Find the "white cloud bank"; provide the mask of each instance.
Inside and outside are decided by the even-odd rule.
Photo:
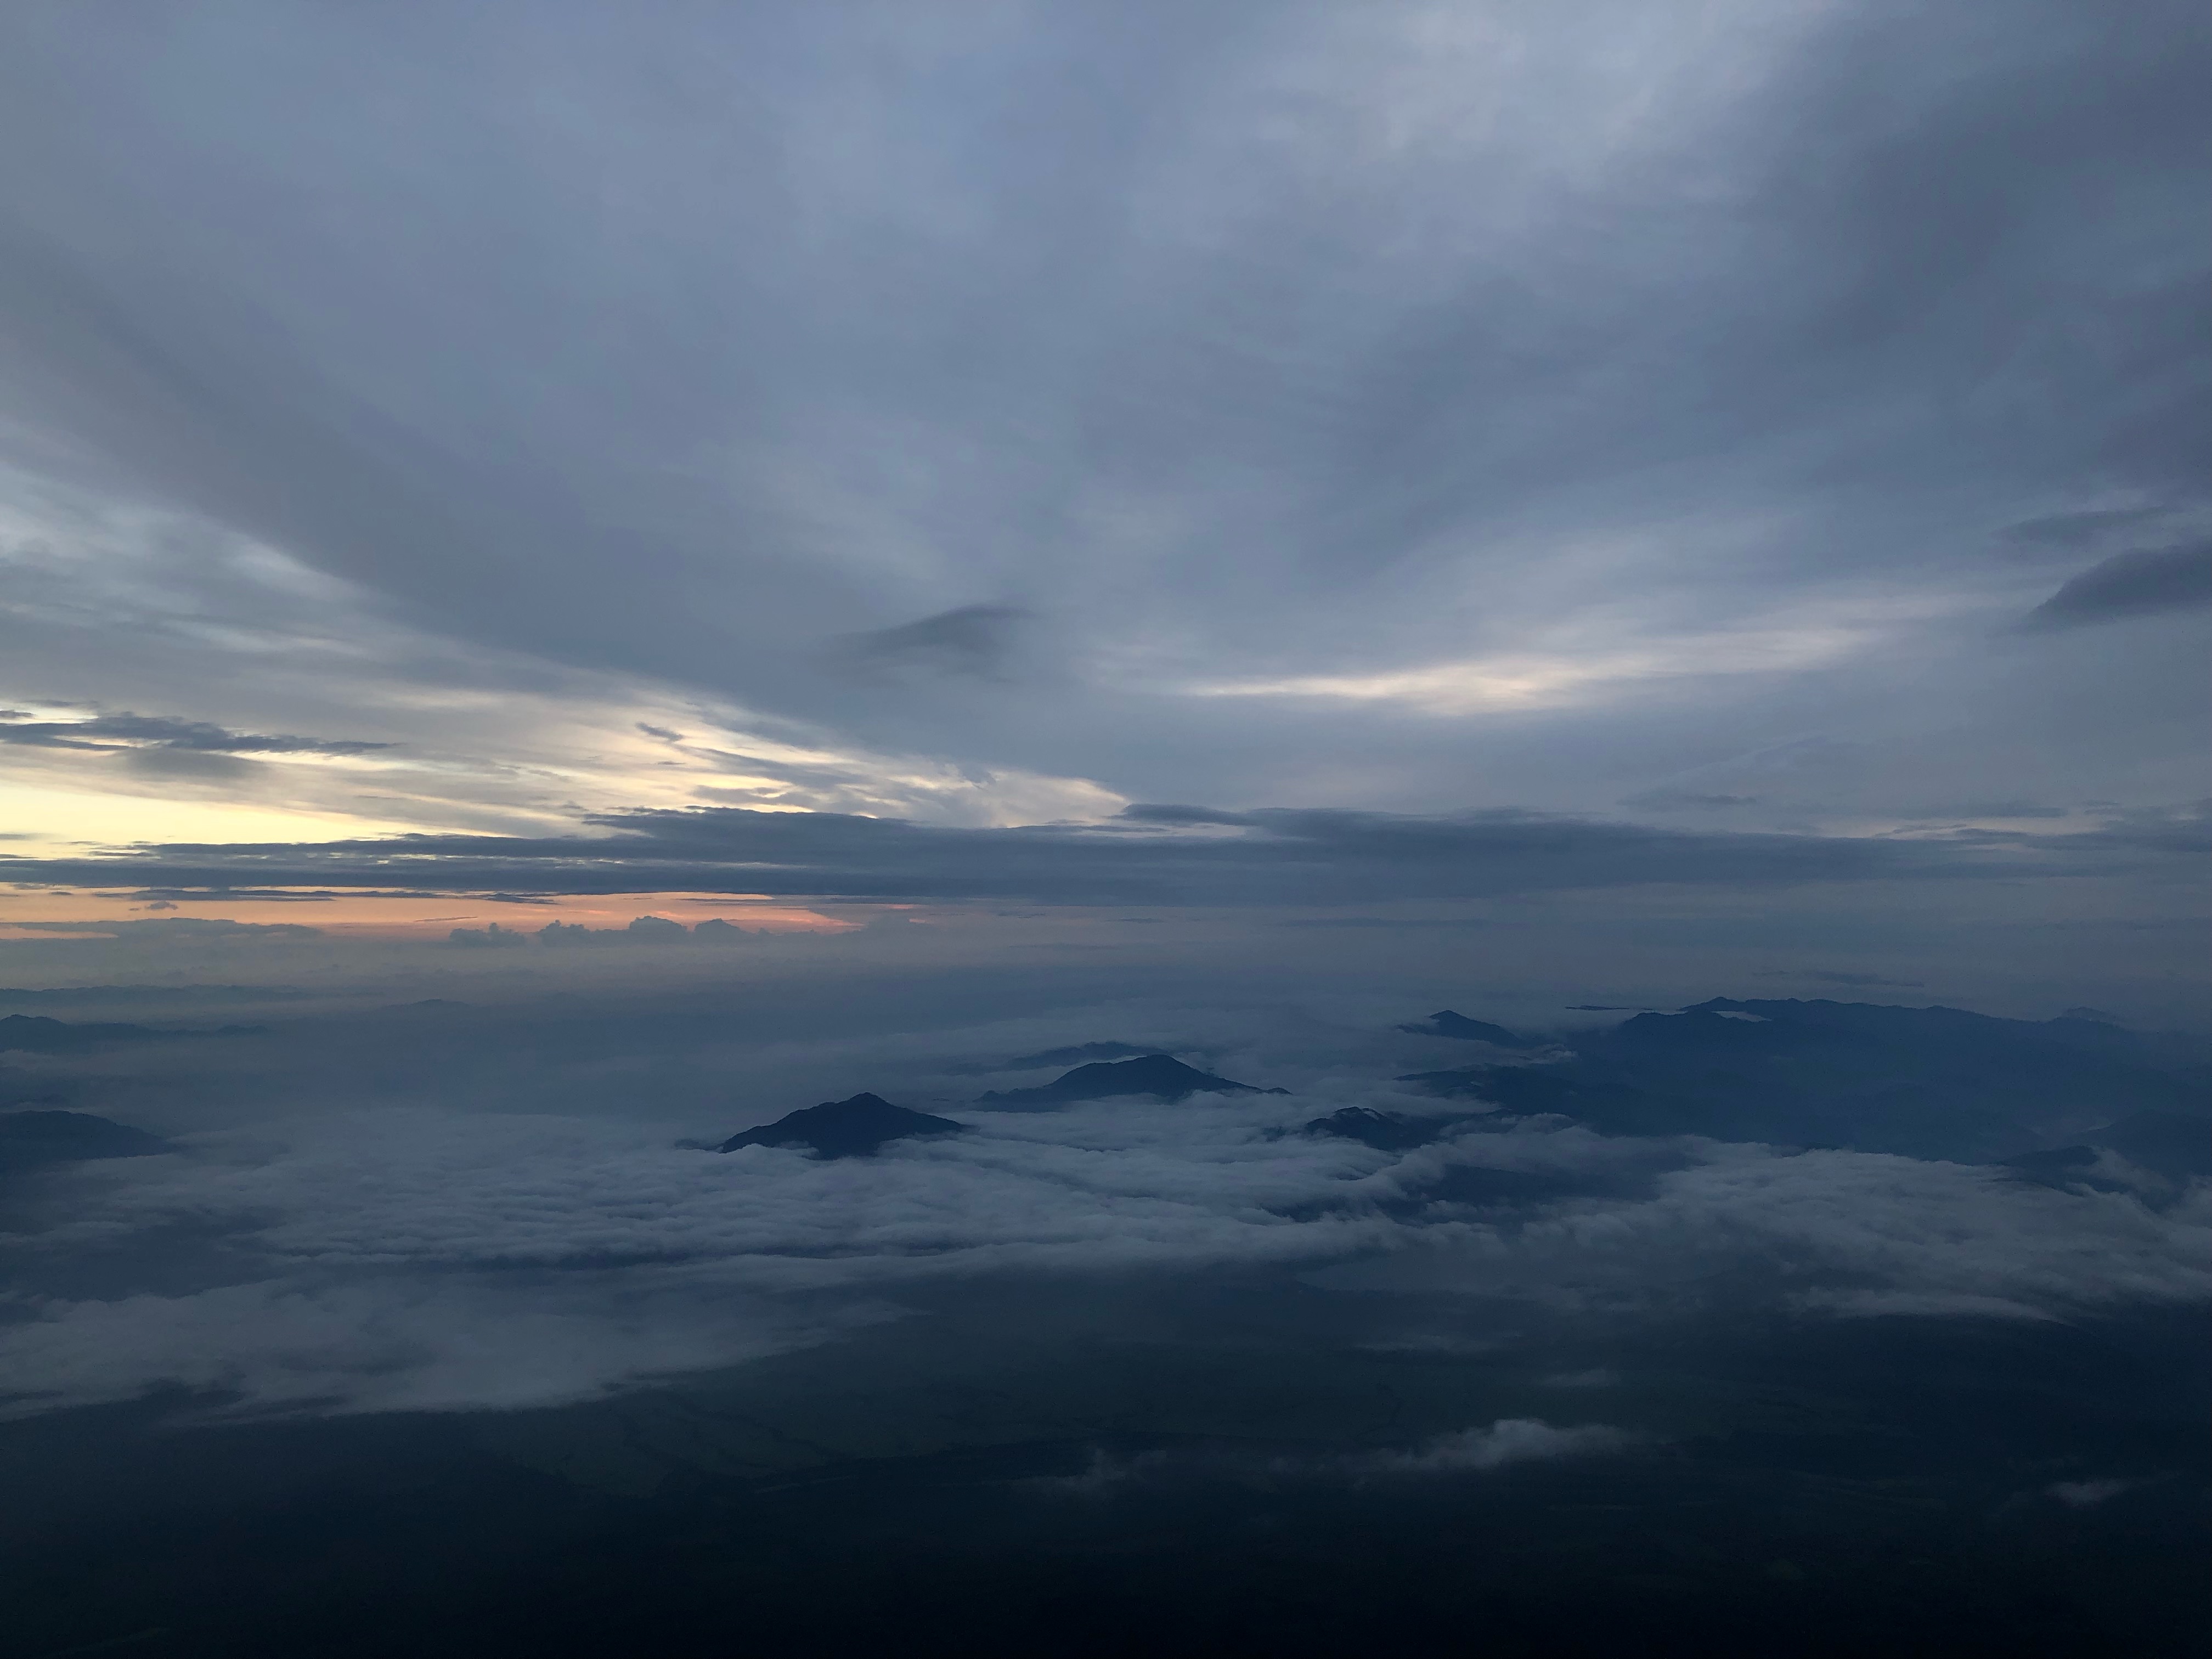
[[[42,1266],[155,1259],[179,1237],[211,1242],[216,1282],[184,1293],[27,1297],[0,1338],[0,1362],[21,1412],[130,1397],[168,1385],[229,1392],[250,1407],[333,1411],[550,1404],[828,1339],[921,1280],[1012,1273],[1114,1274],[1279,1266],[1340,1289],[1462,1292],[1553,1309],[1601,1309],[1652,1316],[1717,1297],[1818,1317],[1887,1314],[2061,1318],[2101,1307],[2212,1297],[2212,1204],[2204,1191],[2160,1212],[2119,1194],[2074,1194],[2009,1182],[1984,1169],[1839,1152],[1777,1158],[1763,1147],[1601,1138],[1579,1128],[1480,1129],[1399,1159],[1351,1142],[1285,1133],[1315,1111],[1315,1099],[1200,1097],[1176,1107],[1122,1102],[1032,1115],[963,1111],[970,1133],[836,1163],[764,1147],[725,1156],[673,1147],[656,1127],[585,1118],[393,1110],[295,1121],[268,1139],[204,1136],[186,1154],[89,1166],[71,1176],[68,1218],[12,1243],[37,1283]],[[1455,1165],[1472,1164],[1580,1182],[1585,1194],[1504,1211],[1433,1201],[1425,1193]],[[1445,1466],[1486,1467],[1551,1443],[1510,1424],[1418,1454]]]

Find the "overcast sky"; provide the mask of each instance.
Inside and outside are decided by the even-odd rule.
[[[369,8],[286,3],[9,7],[0,32],[0,799],[32,879],[97,884],[82,845],[255,843],[265,881],[390,886],[370,855],[283,849],[404,831],[532,838],[514,856],[447,841],[406,873],[410,890],[566,887],[564,837],[638,838],[581,888],[1170,905],[1413,902],[1656,884],[2010,883],[2016,923],[2080,912],[2039,877],[2098,880],[2107,919],[2171,918],[2204,785],[2202,666],[2212,611],[2204,194],[2212,24],[2182,0],[1962,3],[640,5]],[[241,883],[234,854],[152,853],[108,886]],[[787,831],[731,814],[683,828],[640,811],[765,807],[915,821],[913,832],[829,817]],[[1560,856],[1528,850],[1528,815],[1572,823]],[[968,833],[1047,823],[1110,825],[1015,843]]]

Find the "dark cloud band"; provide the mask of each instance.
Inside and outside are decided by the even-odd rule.
[[[83,750],[151,749],[210,754],[288,754],[354,755],[392,747],[389,744],[357,740],[336,740],[293,735],[233,732],[210,722],[125,713],[67,720],[32,720],[14,711],[0,711],[0,744]]]
[[[1668,884],[1779,886],[1813,883],[2110,874],[2185,866],[2212,846],[2202,811],[2114,818],[2097,830],[2049,836],[1966,830],[1918,837],[1693,832],[1518,811],[1429,817],[1331,810],[1272,809],[1237,814],[1142,806],[1104,824],[962,830],[832,813],[777,813],[732,808],[638,811],[591,819],[606,835],[529,838],[447,835],[301,844],[152,846],[91,859],[0,860],[0,873],[19,882],[183,888],[308,888],[587,894],[687,890],[884,900],[1007,898],[1074,904],[1327,904]]]

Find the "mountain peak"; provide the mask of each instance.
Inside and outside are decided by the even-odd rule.
[[[754,1145],[809,1150],[825,1158],[871,1155],[893,1139],[957,1133],[966,1127],[956,1121],[899,1107],[873,1094],[864,1092],[842,1101],[826,1103],[793,1111],[776,1121],[735,1134],[715,1149],[726,1153]]]
[[[1425,1021],[1402,1024],[1395,1028],[1404,1033],[1481,1042],[1508,1048],[1528,1048],[1538,1045],[1506,1029],[1487,1022],[1473,1019],[1449,1010],[1440,1010]]]
[[[1304,1134],[1352,1139],[1380,1151],[1404,1151],[1439,1139],[1465,1121],[1462,1117],[1421,1118],[1355,1105],[1308,1121],[1304,1127]]]
[[[1041,1108],[1058,1104],[1143,1095],[1177,1103],[1200,1092],[1237,1094],[1284,1093],[1287,1091],[1264,1089],[1202,1072],[1166,1054],[1154,1054],[1117,1062],[1097,1062],[1076,1067],[1049,1084],[1035,1088],[987,1093],[981,1101],[1003,1109]]]

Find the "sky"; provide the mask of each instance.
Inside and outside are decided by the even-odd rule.
[[[0,24],[0,963],[18,984],[230,971],[193,919],[356,973],[463,974],[489,932],[720,917],[878,948],[885,926],[932,928],[946,951],[1073,961],[1115,913],[1177,936],[1159,960],[1349,962],[1389,950],[1413,976],[1474,970],[1442,937],[1541,937],[1480,966],[1543,957],[1547,984],[1680,997],[1749,974],[1887,982],[2025,1013],[2087,1000],[2154,1022],[2200,1018],[2205,645],[2212,605],[2203,182],[2212,30],[2183,3],[1107,5],[589,6],[453,9],[209,3],[126,12],[33,3]]]

